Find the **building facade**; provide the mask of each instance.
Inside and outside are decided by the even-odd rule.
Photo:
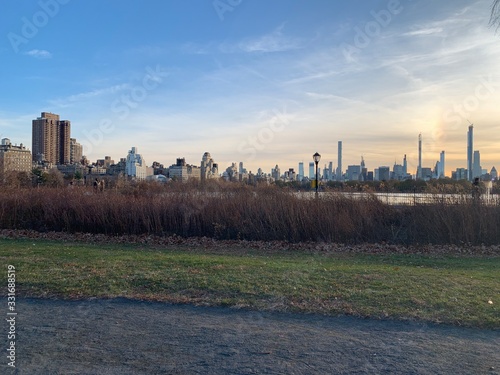
[[[473,180],[473,125],[470,125],[468,129],[467,138],[467,172],[468,174],[467,179],[472,182]]]
[[[201,180],[201,168],[193,165],[186,164],[185,158],[177,158],[176,164],[169,167],[168,172],[168,177],[179,181],[186,182],[190,179],[194,179]]]
[[[126,161],[126,166],[125,171],[127,176],[133,178],[140,180],[144,180],[148,176],[153,174],[152,168],[148,168],[141,154],[139,154],[136,147],[132,147],[127,156]]]
[[[440,154],[439,167],[437,175],[438,175],[437,177],[438,179],[445,178],[445,152],[443,149]]]
[[[299,169],[298,167],[299,172],[298,176],[298,180],[301,181],[303,180],[305,176],[304,173],[304,164],[303,162],[299,162]]]
[[[60,120],[59,115],[46,112],[42,112],[40,117],[32,121],[32,158],[36,161],[45,161],[54,164],[69,164],[71,161],[71,142],[70,138],[71,124],[69,120]]]
[[[342,141],[338,141],[338,164],[336,172],[336,180],[338,181],[342,181],[343,179],[343,175],[342,156]]]
[[[219,176],[218,168],[218,164],[214,162],[214,161],[209,152],[205,152],[202,158],[200,170],[200,176],[202,181],[209,179],[218,178]]]
[[[476,150],[473,154],[473,172],[472,177],[473,179],[481,177],[482,173],[482,169],[480,159],[480,152]]]
[[[83,147],[81,144],[77,142],[75,138],[70,138],[70,164],[80,164],[83,157]]]
[[[313,162],[309,162],[309,179],[315,179],[315,163]]]
[[[348,181],[360,181],[362,169],[360,165],[349,165],[346,172],[345,180]]]
[[[30,151],[23,146],[23,144],[18,145],[12,145],[8,138],[1,139],[0,150],[0,176],[3,180],[9,172],[22,172],[31,173],[32,169],[32,156]]]
[[[271,176],[274,181],[276,181],[280,180],[281,176],[280,168],[277,164],[271,171]]]

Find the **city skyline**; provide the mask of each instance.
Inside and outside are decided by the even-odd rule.
[[[55,165],[79,163],[82,156],[82,147],[75,138],[71,138],[69,120],[60,120],[60,115],[46,112],[42,112],[40,117],[32,120],[32,149],[39,151],[32,153],[33,161],[40,162],[45,161]],[[404,179],[413,175],[413,178],[420,179],[452,177],[453,173],[461,174],[459,168],[448,176],[445,172],[445,155],[446,151],[442,150],[434,167],[423,167],[422,162],[422,134],[418,134],[418,163],[416,173],[408,172],[407,155],[404,155],[402,164],[398,164],[397,160],[394,161],[393,169],[396,179]],[[324,161],[323,173],[319,170],[322,177],[330,180],[334,175],[336,179],[343,179],[343,174],[347,175],[349,180],[352,173],[359,175],[371,172],[377,174],[377,169],[390,170],[390,165],[380,165],[370,170],[366,168],[365,159],[362,155],[360,164],[351,164],[344,170],[342,166],[343,154],[342,141],[338,141],[337,152],[337,168],[334,170],[332,161]],[[480,161],[480,150],[474,150],[473,143],[473,123],[468,127],[467,138],[467,180],[472,181],[476,178],[488,173],[488,169],[483,168]],[[289,169],[302,178],[306,177],[311,178],[315,174],[313,162],[309,162],[309,171],[307,176],[304,172],[304,162],[300,161],[298,165],[298,170],[294,167]],[[201,168],[211,160],[210,152],[205,152],[202,157]],[[244,161],[239,161],[239,173],[248,173],[244,165]],[[126,158],[119,157],[119,159],[128,159],[131,153],[136,155],[136,147],[133,145]],[[146,168],[147,164],[140,155],[140,166]],[[151,163],[152,168],[155,164],[169,164],[162,161],[156,160]],[[112,160],[111,155],[105,155],[104,160]],[[175,159],[178,164],[181,159],[185,162],[185,157]],[[272,176],[276,168],[280,167],[279,163],[271,171]],[[145,173],[143,178],[147,177],[146,169],[140,173]],[[214,168],[218,171],[218,162]],[[237,163],[231,163],[234,168]],[[257,170],[263,170],[260,166]],[[91,163],[94,161],[86,159]],[[422,171],[426,171],[425,176]],[[43,151],[47,150],[48,154]]]
[[[258,1],[216,8],[213,1],[169,4],[153,1],[147,7],[137,1],[118,5],[91,1],[84,3],[48,0],[39,2],[6,4],[1,27],[0,55],[6,65],[0,76],[6,95],[0,108],[0,133],[15,142],[30,145],[31,122],[42,111],[57,113],[72,122],[72,136],[84,145],[84,152],[92,161],[109,155],[116,159],[125,156],[130,147],[138,147],[149,164],[155,161],[169,164],[178,157],[185,157],[188,162],[198,163],[204,152],[211,152],[222,167],[241,161],[255,173],[260,166],[267,172],[278,163],[282,170],[297,168],[299,162],[309,163],[317,150],[322,156],[321,168],[330,161],[337,165],[337,141],[343,141],[343,171],[364,157],[369,169],[401,162],[406,153],[409,173],[416,174],[418,160],[417,135],[423,133],[423,167],[433,168],[442,150],[446,151],[446,176],[457,168],[467,168],[467,131],[470,120],[474,125],[474,151],[480,150],[483,169],[499,165],[499,78],[497,65],[500,55],[500,39],[488,25],[491,0],[459,1],[449,4],[426,1],[357,1],[347,4],[319,1],[289,5],[284,1],[269,3]]]
[[[60,120],[60,115],[41,111],[41,116],[32,120],[32,149],[36,150],[31,154],[34,162],[47,162],[58,165],[79,163],[83,155],[83,147],[70,135],[70,120]],[[348,176],[353,173],[358,175],[368,173],[363,155],[360,164],[350,164],[345,171],[342,166],[343,158],[342,141],[338,141],[337,152],[337,168],[334,170],[332,161],[324,162],[323,177],[329,179],[333,177],[341,179],[345,172]],[[418,134],[418,163],[416,173],[412,176],[417,179],[450,177],[445,174],[445,156],[446,152],[442,150],[434,168],[424,167],[422,163],[422,134]],[[467,180],[472,182],[475,178],[487,173],[487,169],[482,168],[480,161],[480,150],[474,150],[473,143],[473,123],[468,127],[467,138]],[[403,164],[399,164],[394,160],[393,171],[400,179],[410,177],[413,173],[408,173],[407,156],[406,153],[403,158]],[[311,178],[314,174],[314,162],[309,162],[309,172],[306,176],[304,172],[303,160],[298,165],[298,176]],[[201,162],[202,166],[212,160],[209,152],[205,152]],[[239,162],[239,173],[247,173],[243,160]],[[379,165],[378,168],[374,168],[371,172],[380,168],[391,170],[389,165]],[[131,153],[136,154],[136,147],[133,146],[127,157],[122,159],[127,159]],[[147,168],[141,156],[139,164],[143,167]],[[163,164],[162,161],[154,160],[152,165]],[[105,160],[112,160],[111,155],[105,155]],[[289,170],[297,174],[296,168],[289,168]],[[279,167],[277,163],[271,174]],[[94,161],[86,159],[90,164]],[[216,164],[215,170],[218,170],[218,164]],[[421,172],[426,171],[426,176]],[[177,163],[181,160],[177,157]],[[257,170],[263,170],[260,166]],[[237,164],[233,162],[233,167]],[[460,173],[457,168],[456,173]]]

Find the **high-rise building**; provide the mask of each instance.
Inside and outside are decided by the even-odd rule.
[[[456,171],[452,172],[452,179],[457,180],[467,180],[467,170],[464,168],[457,168]]]
[[[279,166],[277,165],[272,169],[271,174],[272,178],[276,181],[280,180],[281,179],[281,175]]]
[[[214,162],[209,152],[205,152],[202,158],[200,172],[202,182],[203,181],[207,179],[217,178],[218,176],[218,164]],[[240,163],[240,168],[243,168],[243,163]]]
[[[141,154],[139,154],[136,147],[132,147],[127,156],[126,161],[126,175],[133,178],[140,180],[146,179],[146,178],[154,173],[152,168],[146,166],[146,163]]]
[[[169,178],[174,179],[181,182],[185,182],[191,179],[195,179],[197,180],[201,179],[201,168],[197,166],[187,164],[184,158],[176,158],[176,164],[172,165],[168,168],[168,174]],[[237,177],[238,172],[237,168],[236,163],[232,163],[232,167],[229,167],[234,169],[235,176]]]
[[[70,139],[71,125],[70,121],[66,120],[61,120],[58,124],[56,134],[57,139],[56,152],[57,160],[58,160],[57,164],[70,164],[70,159],[71,141]]]
[[[336,173],[336,180],[341,182],[343,174],[342,163],[342,141],[338,141],[338,165]]]
[[[309,179],[315,179],[315,163],[313,162],[309,162]]]
[[[480,160],[480,152],[476,150],[473,154],[473,174],[472,178],[474,179],[482,176],[482,170]]]
[[[303,162],[299,162],[299,171],[298,180],[301,181],[303,180],[304,176],[304,164]]]
[[[393,171],[391,175],[391,179],[402,181],[405,177],[404,170],[404,166],[395,163],[393,167]]]
[[[417,179],[421,179],[422,177],[422,136],[423,135],[419,134],[418,139],[418,164],[416,176]]]
[[[491,179],[493,180],[497,180],[498,178],[498,173],[495,167],[493,166],[490,172]]]
[[[238,171],[240,175],[248,174],[247,173],[247,171],[245,167],[244,169],[244,164],[243,162],[239,162],[239,167]]]
[[[432,169],[427,167],[423,167],[422,169],[421,167],[421,179],[425,181],[428,181],[432,179],[433,175]]]
[[[407,157],[405,153],[403,161],[403,174],[405,177],[405,179],[408,173]]]
[[[81,144],[77,142],[75,138],[70,138],[70,164],[77,164],[81,162],[83,155],[83,148]]]
[[[439,170],[438,168],[437,178],[445,178],[445,151],[444,150],[440,153]]]
[[[473,125],[471,124],[468,129],[467,138],[467,169],[468,177],[467,179],[472,182],[474,178],[473,175]]]
[[[71,160],[71,144],[70,137],[71,125],[70,121],[66,120],[61,121],[59,115],[46,112],[42,112],[40,117],[32,121],[32,154],[33,160],[41,160],[56,164],[69,164]]]
[[[110,168],[111,165],[115,164],[115,161],[109,156],[105,156],[105,158],[103,159],[97,159],[96,165],[99,167],[106,169]],[[160,163],[154,162],[152,168],[155,169],[155,165],[158,169]]]
[[[359,180],[362,181],[367,181],[367,173],[368,171],[366,167],[366,166],[363,155],[362,157],[361,155],[361,164],[360,162],[361,170],[361,174]]]
[[[390,180],[390,168],[387,166],[382,166],[378,168],[378,180],[381,181],[386,181]]]
[[[329,181],[333,180],[333,162],[329,162],[328,167],[325,173],[325,178],[328,182]]]
[[[244,168],[244,163],[240,161],[238,171],[238,175],[239,181],[242,181],[246,179],[248,180],[249,174],[246,168]]]
[[[347,180],[345,181],[358,181],[361,179],[362,167],[359,165],[349,165],[347,169],[346,175],[345,179]]]
[[[289,168],[289,170],[287,171],[285,171],[284,176],[285,181],[296,181],[296,174],[293,168]]]

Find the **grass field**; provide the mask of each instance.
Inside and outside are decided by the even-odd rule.
[[[364,317],[428,321],[486,328],[500,329],[500,257],[447,257],[412,255],[313,254],[284,251],[267,255],[263,250],[239,250],[234,253],[196,248],[177,248],[157,249],[134,245],[99,245],[31,240],[0,240],[0,259],[6,270],[8,264],[16,266],[17,296],[76,299],[92,297],[105,298],[124,297],[134,299],[242,307],[266,310],[320,313],[330,315],[345,314]]]

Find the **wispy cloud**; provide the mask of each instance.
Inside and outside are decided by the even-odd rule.
[[[213,52],[212,51],[213,43],[201,44],[196,43],[192,42],[188,42],[181,46],[181,51],[184,53],[189,54],[200,55],[204,55],[208,54]]]
[[[49,101],[49,103],[58,107],[67,107],[75,103],[79,103],[87,99],[95,98],[101,96],[111,94],[115,94],[131,87],[129,84],[121,84],[108,87],[71,95],[65,98],[61,98]]]
[[[48,51],[46,50],[42,50],[34,49],[25,53],[26,55],[39,59],[48,59],[52,58],[52,54]]]
[[[402,35],[405,36],[411,36],[428,35],[437,34],[442,32],[443,30],[443,28],[439,27],[435,27],[433,28],[424,28],[409,32],[408,32]]]
[[[238,44],[238,48],[243,51],[249,53],[265,53],[280,52],[297,49],[301,48],[301,43],[299,39],[287,37],[283,32],[284,25],[281,25],[271,33],[257,38],[244,40]]]

